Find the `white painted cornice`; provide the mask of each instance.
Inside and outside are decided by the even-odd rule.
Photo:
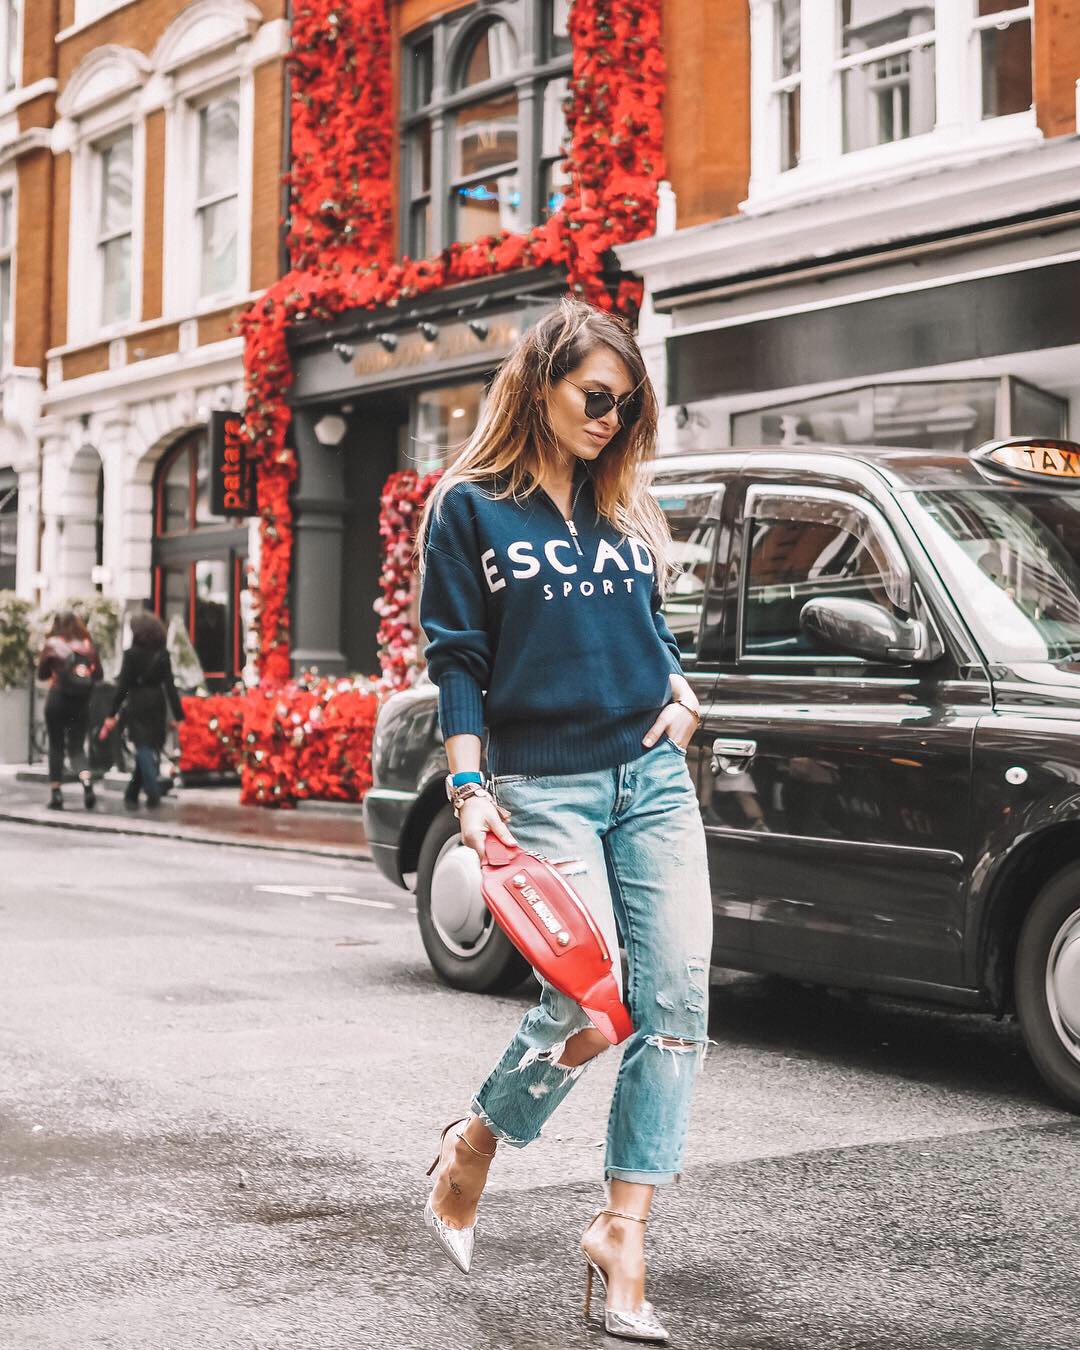
[[[243,378],[243,338],[238,336],[182,353],[172,353],[117,368],[68,380],[45,390],[43,397],[43,414],[66,418],[99,411],[121,401],[128,404],[168,395],[190,387],[195,380],[223,382]]]
[[[50,77],[45,77],[25,86],[18,87],[10,91],[0,99],[0,117],[5,116],[37,98],[55,92],[58,87],[57,79]]]
[[[818,199],[756,215],[738,215],[619,246],[616,252],[623,267],[644,277],[650,293],[767,268],[775,268],[904,240],[912,236],[961,230],[1014,213],[1036,211],[1080,197],[1080,137],[1061,137],[1020,151],[871,187],[840,189]]]
[[[26,154],[39,149],[51,149],[52,142],[51,129],[44,127],[35,127],[27,130],[0,148],[0,168],[4,167]]]

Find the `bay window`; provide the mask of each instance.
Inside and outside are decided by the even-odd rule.
[[[978,35],[981,81],[981,116],[985,119],[1025,112],[1032,106],[1032,35],[1033,3],[1015,5],[1014,0],[978,0],[978,12],[973,24]]]
[[[1033,4],[1009,0],[751,0],[753,113],[751,201],[760,194],[797,192],[799,183],[815,186],[841,173],[850,182],[864,171],[874,176],[894,164],[900,172],[918,156],[940,159],[1038,136],[1032,104],[1032,44]]]
[[[898,0],[882,5],[879,0],[841,0],[838,67],[842,87],[843,152],[903,139],[932,130],[935,122],[935,79],[934,14],[933,4],[911,4]]]
[[[799,162],[800,140],[801,28],[801,0],[777,0],[774,31],[773,76],[771,94],[779,124],[779,166],[782,171],[795,167]]]

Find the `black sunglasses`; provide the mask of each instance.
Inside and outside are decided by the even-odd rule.
[[[563,376],[565,381],[583,393],[585,400],[584,409],[586,417],[591,420],[600,420],[615,408],[620,424],[624,427],[633,423],[640,415],[640,392],[637,388],[624,396],[618,397],[605,390],[589,391]]]

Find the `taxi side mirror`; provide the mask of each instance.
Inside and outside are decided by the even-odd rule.
[[[870,660],[903,664],[922,663],[935,660],[942,652],[927,623],[917,619],[899,618],[883,606],[867,601],[842,597],[822,597],[806,602],[800,613],[800,625],[807,634],[837,651]]]

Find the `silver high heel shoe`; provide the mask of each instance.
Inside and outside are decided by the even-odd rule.
[[[619,1338],[643,1342],[666,1343],[669,1338],[652,1305],[643,1299],[636,1309],[630,1310],[604,1308],[604,1327],[607,1334]],[[591,1257],[584,1244],[584,1239],[592,1225],[603,1214],[645,1224],[647,1219],[634,1215],[606,1208],[596,1211],[582,1238],[582,1250],[587,1266],[587,1279],[584,1311],[585,1319],[589,1320],[594,1276],[599,1278],[606,1301],[607,1289],[607,1277],[605,1272]]]
[[[462,1228],[449,1227],[435,1212],[429,1195],[424,1211],[424,1221],[427,1228],[431,1230],[438,1245],[458,1269],[467,1275],[470,1271],[475,1237],[475,1224]],[[468,1115],[454,1120],[445,1127],[440,1138],[439,1152],[426,1174],[430,1177],[442,1160],[447,1136],[453,1128],[468,1121]],[[462,1142],[480,1157],[493,1158],[496,1153],[486,1154],[475,1148],[462,1134]]]

